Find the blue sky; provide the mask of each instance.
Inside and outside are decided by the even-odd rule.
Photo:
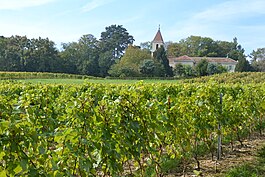
[[[92,34],[99,39],[101,32],[105,31],[105,27],[115,24],[124,26],[130,34],[134,36],[135,42],[134,44],[138,45],[142,42],[151,41],[154,37],[159,25],[161,25],[161,31],[165,42],[168,41],[177,42],[182,39],[194,35],[205,37],[210,37],[215,40],[219,40],[232,41],[234,37],[237,37],[239,42],[246,51],[246,55],[255,49],[265,47],[265,0],[0,0],[0,35],[8,37],[12,35],[26,35],[28,38],[47,37],[58,44],[65,42],[70,42],[77,41],[83,34]]]

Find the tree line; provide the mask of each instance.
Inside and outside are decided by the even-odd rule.
[[[37,38],[30,39],[25,36],[14,36],[8,37],[0,36],[0,71],[50,72],[69,73],[104,77],[108,76],[121,77],[134,77],[141,76],[150,77],[155,76],[160,77],[177,75],[182,70],[188,75],[193,75],[200,72],[204,75],[206,71],[200,71],[202,68],[188,68],[185,66],[177,66],[174,71],[169,65],[167,56],[174,56],[176,57],[184,55],[202,57],[229,57],[239,62],[235,71],[265,71],[265,48],[260,48],[253,52],[248,56],[252,58],[250,63],[246,58],[248,57],[244,54],[244,50],[235,37],[232,42],[222,41],[215,41],[209,37],[191,36],[178,42],[167,42],[164,48],[160,48],[151,55],[150,48],[151,42],[140,43],[140,46],[133,46],[134,39],[122,25],[112,25],[105,28],[99,39],[91,34],[84,35],[76,42],[62,43],[62,50],[58,50],[55,43],[48,38]],[[205,67],[207,71],[206,75],[222,72],[226,71],[219,66],[213,66],[204,61],[199,66]]]
[[[104,77],[108,75],[108,71],[113,64],[123,56],[124,52],[128,45],[133,44],[134,39],[122,25],[112,25],[105,28],[105,31],[101,33],[101,36],[99,40],[91,34],[84,35],[76,42],[71,42],[62,44],[62,51],[58,50],[54,42],[47,38],[30,39],[25,36],[14,36],[8,37],[0,36],[0,71],[14,71],[37,72],[58,72],[96,76]]]

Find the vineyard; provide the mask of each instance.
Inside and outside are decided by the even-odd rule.
[[[208,76],[200,77],[201,78],[186,79],[181,82],[186,83],[205,83],[215,81],[213,82],[222,83],[228,83],[233,84],[238,83],[242,84],[251,83],[264,83],[265,81],[265,76],[264,72],[238,72],[236,73],[225,73]]]
[[[92,76],[80,75],[72,74],[58,73],[54,73],[36,72],[1,72],[0,70],[0,80],[8,80],[13,79],[11,80],[18,79],[51,79],[55,78],[68,79],[99,79],[97,78]]]
[[[12,81],[1,82],[0,92],[0,176],[153,176],[166,175],[172,172],[166,169],[167,163],[173,160],[176,165],[174,173],[185,173],[187,166],[191,161],[195,161],[199,170],[201,157],[211,154],[212,160],[216,159],[218,135],[222,136],[222,142],[233,145],[236,141],[243,143],[244,138],[249,137],[255,132],[262,134],[265,127],[265,83],[236,84],[216,82],[212,80],[204,83],[160,84],[148,84],[141,82],[134,84],[122,84],[118,85],[85,83],[81,85],[42,84],[29,84]],[[220,131],[217,126],[221,125]]]

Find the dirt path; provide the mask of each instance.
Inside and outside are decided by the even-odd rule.
[[[231,148],[232,147],[227,145],[223,146],[222,160],[218,161],[215,160],[213,162],[210,157],[207,157],[207,159],[202,159],[200,160],[201,168],[200,176],[209,177],[217,177],[222,176],[225,172],[234,167],[241,165],[246,162],[255,162],[257,158],[257,150],[261,148],[261,147],[265,145],[265,136],[256,136],[250,138],[252,139],[248,139],[243,142],[244,146],[242,148],[239,143],[234,145],[233,151]],[[194,164],[190,164],[190,166],[185,177],[194,177],[196,176],[193,171],[196,166],[195,162]],[[172,175],[167,175],[167,177],[183,176],[185,175],[179,174],[170,174]]]

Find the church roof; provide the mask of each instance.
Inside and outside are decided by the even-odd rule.
[[[160,30],[160,29],[159,27],[157,34],[156,32],[156,36],[154,38],[152,42],[160,43],[164,43]]]

